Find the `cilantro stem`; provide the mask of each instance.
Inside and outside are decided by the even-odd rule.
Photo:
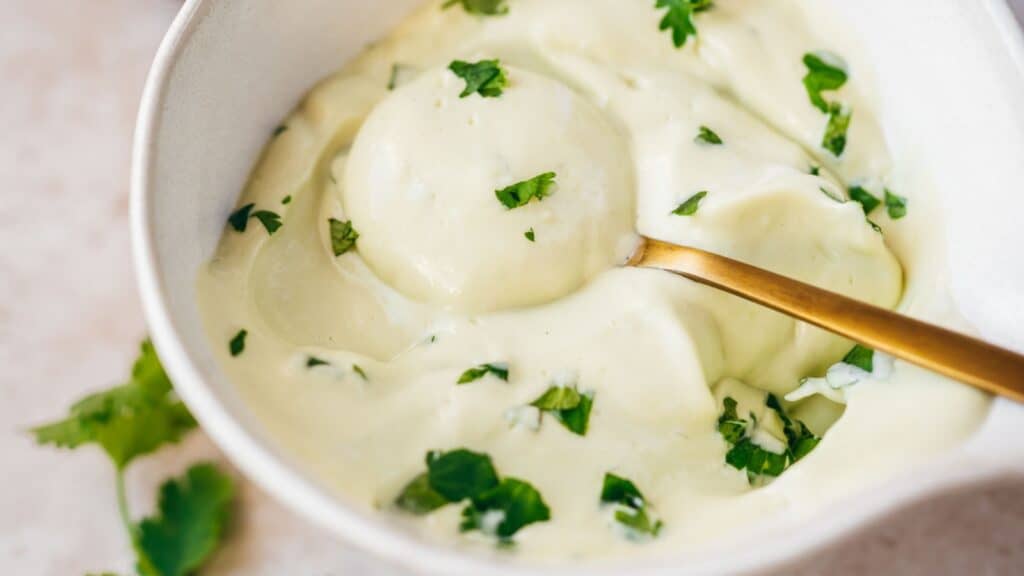
[[[129,536],[134,544],[135,534],[135,527],[132,521],[128,505],[126,494],[124,468],[118,467],[116,471],[116,489],[117,503],[121,520]]]

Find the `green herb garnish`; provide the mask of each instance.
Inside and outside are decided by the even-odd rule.
[[[850,108],[839,104],[833,104],[830,109],[829,114],[829,120],[822,143],[823,147],[837,157],[841,156],[845,150],[847,142],[847,134],[852,116],[852,112]]]
[[[317,357],[309,356],[306,362],[306,367],[311,369],[312,368],[323,366],[331,366],[330,362]]]
[[[427,514],[448,504],[469,500],[462,512],[461,531],[477,530],[506,542],[526,525],[550,520],[550,510],[537,490],[527,482],[513,478],[500,479],[489,456],[463,449],[446,452],[431,452],[426,459],[428,470],[414,478],[404,489],[396,500],[398,509],[417,515]]]
[[[368,382],[369,380],[368,376],[364,370],[358,365],[353,365],[352,370],[364,380]]]
[[[535,236],[535,232],[533,228],[531,227],[524,235],[526,239],[527,239],[531,242],[535,242],[536,237]]]
[[[242,329],[229,341],[229,350],[232,357],[238,357],[245,350],[246,339],[248,334],[247,330]]]
[[[886,206],[889,217],[893,220],[899,220],[906,216],[907,212],[907,200],[905,197],[899,196],[893,193],[888,189],[885,189],[884,194],[884,202]]]
[[[855,366],[867,372],[873,372],[874,364],[874,350],[865,347],[861,345],[856,345],[842,360],[843,363]]]
[[[498,378],[507,382],[509,377],[509,369],[507,363],[488,363],[466,370],[460,377],[456,383],[460,385],[470,383],[480,379],[488,374],[492,374]]]
[[[824,113],[830,113],[830,104],[825,99],[821,92],[838,90],[848,81],[848,74],[845,69],[845,65],[839,57],[833,54],[825,52],[804,54],[803,61],[808,71],[802,81],[813,105]]]
[[[503,189],[495,191],[497,199],[508,209],[514,209],[524,206],[535,198],[539,201],[550,195],[555,184],[556,173],[548,172],[512,185]]]
[[[738,417],[737,410],[737,403],[735,399],[728,397],[723,400],[723,412],[718,421],[718,430],[724,439],[730,444],[737,444],[746,434],[749,422]]]
[[[276,127],[272,134],[272,138],[276,138],[288,130],[288,126],[283,124]]]
[[[635,538],[656,537],[659,533],[664,524],[659,520],[654,520],[649,512],[647,503],[644,497],[632,481],[607,472],[604,478],[600,500],[601,504],[617,506],[614,517],[617,522],[629,530],[628,534]]]
[[[818,176],[820,175],[820,167],[816,165],[812,165],[809,169],[808,173],[811,175]]]
[[[246,232],[248,221],[250,217],[250,213],[256,204],[250,203],[238,209],[229,217],[228,222],[235,231],[240,232]]]
[[[116,469],[116,489],[119,512],[136,554],[136,565],[140,576],[185,576],[192,574],[204,564],[221,541],[235,493],[233,481],[210,464],[193,465],[182,478],[167,481],[161,486],[156,515],[136,523],[132,521],[125,492],[125,470],[136,458],[153,452],[166,444],[175,443],[196,426],[196,421],[173,393],[171,384],[151,344],[146,340],[133,367],[129,383],[88,396],[72,406],[66,419],[31,430],[38,443],[73,449],[89,444],[98,444],[110,458]]]
[[[341,221],[334,218],[329,218],[329,229],[330,233],[332,250],[335,257],[338,257],[346,253],[355,247],[359,238],[359,234],[353,227],[351,221]]]
[[[849,195],[852,200],[862,205],[865,216],[869,215],[881,204],[880,200],[861,186],[854,186],[849,188]]]
[[[697,212],[704,198],[708,195],[708,191],[701,191],[691,197],[679,205],[676,209],[672,211],[672,214],[682,216],[692,216]]]
[[[731,396],[723,400],[723,412],[718,421],[718,430],[730,447],[726,455],[726,463],[739,470],[746,470],[749,482],[753,483],[760,478],[773,478],[779,476],[790,466],[805,456],[815,448],[820,441],[801,421],[790,419],[780,401],[773,395],[767,395],[766,406],[776,412],[784,426],[784,432],[786,439],[786,450],[781,453],[772,452],[760,446],[753,441],[751,436],[757,425],[757,421],[752,413],[749,420],[740,418],[737,413],[737,402]]]
[[[464,89],[460,94],[460,98],[465,98],[475,93],[483,97],[495,98],[501,96],[507,84],[507,76],[505,71],[502,67],[499,60],[484,60],[473,63],[457,60],[450,64],[449,69],[457,76],[465,81],[466,85]]]
[[[289,205],[292,201],[293,199],[291,195],[287,195],[282,199],[281,204],[284,205]]]
[[[472,14],[492,16],[497,15],[504,15],[508,13],[509,9],[507,5],[507,0],[449,0],[442,5],[442,9],[447,9],[460,3],[466,12]]]
[[[722,145],[723,141],[719,136],[719,135],[706,126],[700,126],[699,133],[695,140],[701,142],[712,145]]]
[[[269,234],[272,235],[282,227],[281,216],[274,212],[266,210],[261,210],[252,214],[252,218],[259,220]]]
[[[671,29],[673,44],[678,48],[682,48],[686,43],[689,37],[697,35],[697,30],[693,22],[694,14],[708,10],[712,5],[712,0],[656,0],[655,9],[668,9],[658,27],[662,31]]]
[[[580,393],[576,387],[552,386],[530,405],[552,415],[568,430],[579,436],[585,436],[589,425],[589,419],[593,403],[594,392]]]

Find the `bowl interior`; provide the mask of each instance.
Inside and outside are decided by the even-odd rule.
[[[348,508],[265,437],[209,351],[195,299],[196,272],[214,250],[225,221],[269,133],[316,81],[342,66],[346,60],[398,21],[418,0],[361,1],[357,0],[190,0],[162,46],[144,97],[136,145],[133,181],[133,230],[142,296],[155,342],[180,392],[211,435],[250,476],[287,503],[345,537],[384,554],[436,573],[514,573],[516,568],[487,565],[418,543],[378,518],[366,518]],[[1015,104],[1024,101],[1024,52],[1013,16],[1001,0],[921,0],[848,2],[829,0],[813,6],[843,24],[849,38],[836,39],[865,47],[852,66],[872,71],[882,116],[904,188],[938,196],[942,207],[950,274],[936,283],[948,283],[962,312],[987,338],[1024,351],[1024,272],[1019,247],[1024,245],[1024,228],[1018,221],[1024,210],[1024,111]],[[856,497],[856,505],[830,510],[828,528],[781,540],[769,538],[726,554],[684,558],[695,573],[762,567],[819,545],[900,502],[953,483],[993,474],[1024,460],[1024,439],[1021,408],[999,401],[982,429],[968,444],[935,465],[927,485],[904,478]]]

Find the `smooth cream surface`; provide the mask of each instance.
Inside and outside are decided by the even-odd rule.
[[[943,272],[927,190],[899,190],[911,198],[910,217],[894,223],[880,210],[872,216],[886,231],[874,231],[856,202],[839,202],[849,184],[894,185],[885,143],[856,69],[836,96],[854,108],[847,152],[838,160],[819,147],[826,117],[811,105],[802,84],[804,53],[831,48],[794,0],[721,0],[695,20],[700,34],[680,50],[660,31],[653,2],[613,0],[510,0],[510,15],[481,19],[430,1],[386,39],[314,89],[269,145],[239,203],[279,212],[285,225],[271,237],[253,220],[243,235],[228,229],[211,263],[200,273],[198,293],[211,341],[239,390],[274,437],[347,500],[382,512],[430,538],[491,551],[489,540],[458,535],[458,506],[415,520],[396,513],[390,502],[421,469],[426,452],[464,447],[490,454],[501,474],[531,481],[551,507],[552,519],[517,533],[514,555],[555,560],[675,552],[709,543],[767,516],[808,513],[946,449],[973,432],[989,407],[986,396],[901,363],[843,390],[844,406],[813,395],[791,409],[824,439],[816,450],[766,487],[750,487],[745,474],[725,465],[727,446],[715,428],[725,395],[764,418],[765,393],[787,394],[839,361],[853,344],[754,305],[660,272],[617,268],[640,234],[709,249],[860,299],[949,324],[958,322],[937,287]],[[659,538],[641,544],[624,539],[598,503],[603,475],[610,471],[634,480],[666,526]],[[558,381],[595,393],[588,434],[576,437],[548,417],[536,431],[507,418]],[[458,97],[464,83],[445,69],[452,60],[502,59],[510,84],[501,98]],[[511,211],[495,200],[494,190],[549,170],[558,173],[554,194]],[[357,250],[334,258],[326,221],[350,218],[361,235]],[[508,363],[509,382],[488,377],[465,387],[454,384],[464,370],[486,362]],[[693,217],[671,214],[680,203],[702,189],[709,193]],[[245,353],[230,358],[226,342],[243,327],[249,332]],[[711,127],[725,143],[714,147],[695,139],[701,126]],[[310,355],[332,364],[307,369]],[[398,86],[386,88],[396,63]]]

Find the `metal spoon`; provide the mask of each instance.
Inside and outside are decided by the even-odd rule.
[[[835,333],[867,346],[994,394],[1024,402],[1024,356],[973,338],[828,291],[728,258],[691,247],[685,247],[651,239],[645,240],[626,264],[633,267],[661,269],[722,290]]]

